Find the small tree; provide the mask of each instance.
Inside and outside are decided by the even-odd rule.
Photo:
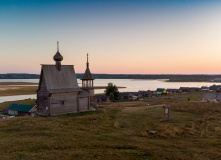
[[[111,92],[109,96],[109,100],[112,100],[110,101],[114,100],[114,94]]]
[[[117,87],[115,87],[117,86],[112,84],[114,83],[108,83],[108,85],[105,90],[106,91],[104,91],[106,96],[110,96],[110,92],[111,93],[114,95],[114,99],[117,100],[118,98],[119,92]]]

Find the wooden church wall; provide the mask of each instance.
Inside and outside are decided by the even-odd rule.
[[[45,79],[43,74],[41,78],[41,82],[39,87],[40,87],[39,91],[37,91],[37,107],[38,105],[37,109],[39,110],[37,110],[38,114],[43,115],[48,115],[48,112],[50,111],[46,110],[46,107],[50,108],[49,107],[50,103],[49,102],[49,93],[46,87],[46,84]]]
[[[52,96],[50,98],[50,115],[57,115],[62,114],[73,113],[78,112],[78,100],[77,98],[78,92],[73,92],[75,93],[64,93],[52,94]]]

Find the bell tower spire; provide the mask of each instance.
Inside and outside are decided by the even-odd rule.
[[[86,65],[88,69],[89,67],[88,56],[88,52],[87,55],[87,62]]]
[[[57,41],[57,52],[59,52],[59,41]]]

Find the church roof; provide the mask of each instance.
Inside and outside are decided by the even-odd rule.
[[[42,65],[42,71],[41,76],[42,78],[42,73],[45,79],[47,90],[51,93],[60,93],[77,91],[81,91],[81,90],[78,85],[77,80],[74,69],[73,65],[62,65],[60,71],[57,70],[55,65]]]

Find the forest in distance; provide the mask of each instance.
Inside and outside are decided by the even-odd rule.
[[[168,79],[169,82],[221,82],[221,74],[217,75],[201,74],[195,74],[191,75],[183,74],[92,74],[93,78],[96,79]],[[17,73],[10,73],[6,74],[0,74],[0,79],[39,79],[40,75],[39,74],[35,74]],[[77,78],[80,79],[83,77],[83,73],[76,73]]]

